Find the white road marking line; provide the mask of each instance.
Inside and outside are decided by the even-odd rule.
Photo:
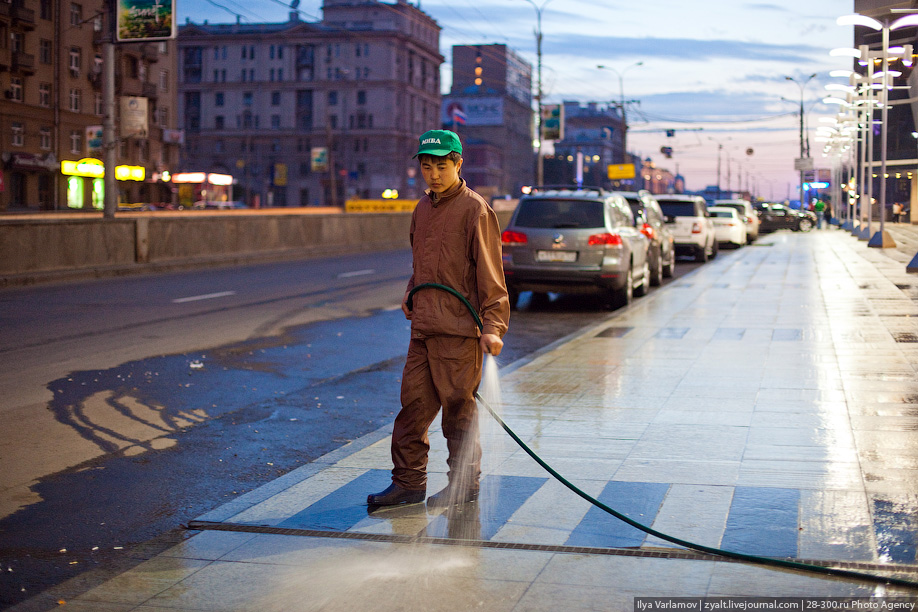
[[[234,291],[225,291],[216,293],[180,298],[172,300],[173,303],[182,303],[212,299],[234,295],[237,293]]]
[[[368,275],[375,273],[375,270],[369,269],[364,269],[366,270],[361,270],[343,273],[339,274],[336,278],[347,278],[359,276]]]

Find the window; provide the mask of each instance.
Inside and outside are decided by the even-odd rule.
[[[41,39],[39,45],[39,59],[40,63],[45,64],[52,64],[52,41],[45,39]]]
[[[82,138],[81,134],[79,130],[72,130],[70,134],[70,152],[76,154],[82,154]]]
[[[277,91],[273,91],[271,95],[271,105],[274,106],[279,106],[281,103],[281,92]]]
[[[283,59],[283,46],[279,45],[278,44],[277,53],[277,58],[279,59]]]
[[[243,69],[241,70],[241,74],[240,81],[242,82],[246,82],[247,73],[245,69]]]
[[[361,90],[357,92],[357,104],[360,105],[365,105],[367,100],[366,90],[365,92]]]
[[[169,90],[169,70],[161,70],[160,72],[159,85],[160,91],[165,92]]]
[[[42,150],[50,150],[52,145],[51,133],[51,128],[47,127],[41,127],[39,133],[40,140],[39,145]]]
[[[158,118],[158,125],[164,128],[168,126],[169,114],[169,109],[166,107],[158,107],[156,110],[156,114]]]
[[[75,88],[71,88],[69,92],[69,110],[72,112],[81,112],[81,89]]]
[[[50,107],[51,103],[51,83],[39,83],[39,105],[46,108]]]
[[[222,115],[216,115],[215,118],[215,123],[214,125],[215,129],[221,130],[225,128],[225,117]]]
[[[254,69],[250,69],[249,74],[249,80],[254,82],[255,80],[255,71]]]
[[[11,145],[14,146],[20,147],[24,146],[24,125],[19,122],[12,122],[12,132]]]
[[[336,106],[338,102],[338,92],[334,91],[330,91],[328,94],[328,105],[331,106]]]
[[[223,107],[225,103],[225,96],[224,92],[215,92],[215,107]]]
[[[253,93],[249,91],[243,93],[243,104],[246,106],[252,106],[253,102]]]
[[[94,92],[94,114],[98,116],[103,116],[104,112],[103,97],[101,92]]]
[[[273,45],[270,45],[269,54],[269,58],[273,60],[274,58],[275,60],[275,45],[271,44]]]
[[[81,65],[81,49],[78,47],[71,47],[69,51],[69,67],[71,76],[78,77],[80,73]]]
[[[23,102],[23,79],[20,77],[10,77],[10,100],[17,102]]]
[[[71,3],[70,8],[70,26],[79,26],[83,23],[82,10],[82,5],[75,3]]]
[[[11,32],[11,51],[15,53],[19,53],[24,52],[24,34],[20,32]]]
[[[213,50],[214,52],[214,60],[218,60],[220,59],[219,54],[220,56],[220,48],[219,46],[215,46]]]
[[[52,4],[51,0],[41,0],[40,5],[40,18],[44,20],[52,20]]]
[[[216,70],[216,68],[213,72],[213,82],[218,82],[219,78],[219,70]]]
[[[271,116],[271,129],[281,129],[281,115],[275,114]]]
[[[247,59],[247,48],[246,46],[242,46],[241,49],[241,59]]]
[[[225,152],[225,144],[223,140],[216,140],[214,148],[216,153],[221,153]]]

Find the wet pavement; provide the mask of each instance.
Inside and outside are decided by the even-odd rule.
[[[500,392],[489,395],[509,426],[547,463],[581,489],[630,518],[663,533],[703,545],[769,557],[793,559],[918,582],[918,276],[905,272],[918,227],[887,227],[902,249],[873,249],[839,229],[765,235],[754,246],[723,252],[714,260],[593,327],[500,370]],[[388,484],[390,424],[198,518],[182,543],[136,551],[134,568],[108,576],[84,576],[13,608],[18,611],[55,609],[63,602],[68,610],[408,610],[632,610],[635,596],[918,596],[918,589],[747,564],[687,551],[618,521],[565,488],[521,450],[489,417],[483,417],[484,474],[480,502],[444,511],[419,505],[379,510],[366,508],[365,495]],[[429,494],[445,485],[445,442],[432,430]]]

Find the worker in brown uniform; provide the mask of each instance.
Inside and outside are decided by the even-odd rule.
[[[476,393],[482,376],[483,354],[499,355],[503,344],[502,337],[508,329],[510,306],[502,268],[500,234],[497,218],[491,206],[460,177],[462,147],[457,134],[447,130],[431,130],[420,136],[417,158],[428,189],[414,210],[410,228],[413,270],[401,308],[411,323],[411,335],[401,385],[401,409],[395,420],[391,446],[393,466],[391,486],[367,497],[369,506],[387,506],[423,502],[426,492],[429,443],[428,430],[442,406],[442,428],[448,449],[449,485],[428,499],[429,508],[474,501],[478,498],[481,461]],[[412,295],[409,309],[409,295],[414,287],[431,282],[451,288],[464,296],[481,318],[481,330],[465,304],[450,292],[424,287]]]

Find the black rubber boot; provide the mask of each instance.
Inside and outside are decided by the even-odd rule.
[[[369,495],[367,499],[368,506],[390,506],[406,504],[413,504],[423,502],[426,494],[426,490],[412,490],[404,489],[393,483],[388,488],[378,493]]]

